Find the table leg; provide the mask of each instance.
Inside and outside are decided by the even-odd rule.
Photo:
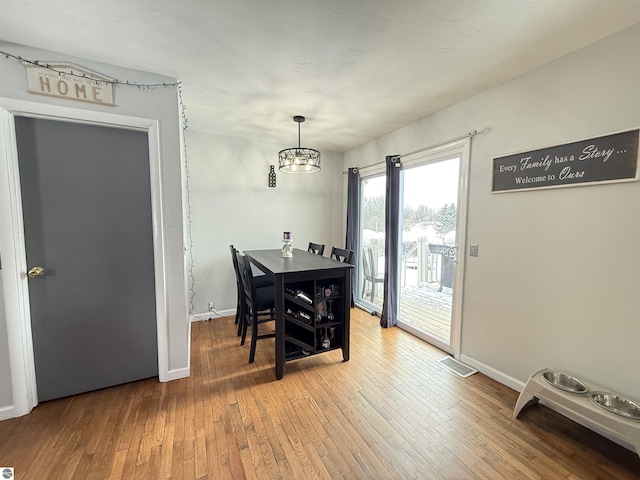
[[[351,301],[352,289],[351,285],[352,271],[350,269],[344,271],[344,283],[345,287],[344,298],[344,310],[343,314],[344,324],[343,353],[343,361],[349,361],[350,355],[350,317]]]
[[[276,291],[275,306],[276,310],[275,323],[276,338],[275,339],[275,363],[276,379],[281,380],[284,374],[285,352],[285,342],[284,338],[285,334],[284,317],[284,275],[276,275],[275,280]]]

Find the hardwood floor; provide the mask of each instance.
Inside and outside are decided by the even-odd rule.
[[[434,362],[445,354],[397,328],[380,329],[377,318],[353,309],[351,360],[342,364],[340,350],[286,363],[284,379],[276,382],[273,365],[273,339],[259,341],[255,363],[248,365],[248,344],[240,348],[232,316],[192,325],[192,377],[163,384],[152,379],[44,403],[27,416],[0,422],[0,466],[14,467],[18,479],[310,479],[640,479],[640,460],[637,455],[541,406],[528,407],[517,421],[511,417],[518,393],[479,373],[463,380]]]

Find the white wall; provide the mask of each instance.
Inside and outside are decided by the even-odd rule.
[[[278,151],[290,145],[278,145],[267,142],[210,135],[187,131],[187,163],[189,172],[194,290],[192,315],[210,318],[207,314],[208,302],[215,301],[217,310],[227,315],[235,311],[236,303],[235,277],[228,245],[233,244],[238,250],[282,248],[282,231],[292,231],[295,248],[306,249],[309,241],[326,244],[325,256],[328,256],[332,245],[344,247],[342,154],[321,151],[322,168],[320,172],[311,174],[285,174],[277,171]],[[277,188],[268,188],[269,165],[276,165]]]
[[[126,86],[115,86],[115,107],[105,106],[36,95],[27,93],[25,67],[18,61],[2,56],[0,63],[0,96],[12,99],[143,118],[158,119],[160,126],[160,160],[162,172],[162,186],[164,223],[163,227],[167,297],[166,301],[168,340],[168,370],[173,379],[189,374],[189,329],[186,300],[183,224],[184,223],[180,133],[177,90],[173,88],[142,89]],[[127,69],[83,59],[0,41],[0,49],[30,60],[72,62],[114,78],[142,83],[172,83],[175,79],[154,74]],[[3,349],[0,353],[0,364],[6,365],[9,361],[7,351]],[[1,337],[6,334],[3,308],[0,318]],[[0,388],[10,384],[10,378],[4,378],[0,369]],[[0,403],[0,409],[6,405]]]
[[[490,193],[492,157],[567,142],[640,126],[640,57],[636,54],[640,39],[640,26],[636,26],[346,153],[344,167],[362,165],[382,160],[385,155],[407,152],[461,135],[472,129],[490,129],[473,140],[471,158],[467,242],[479,244],[479,258],[467,258],[463,302],[462,355],[502,377],[525,383],[529,375],[545,367],[557,368],[621,394],[640,400],[640,296],[637,289],[640,284],[640,182],[565,188],[497,194]]]

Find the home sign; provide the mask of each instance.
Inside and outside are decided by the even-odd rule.
[[[492,192],[501,192],[527,189],[546,188],[639,180],[638,161],[639,128],[570,143],[499,157],[493,158]]]
[[[114,106],[113,84],[115,80],[71,63],[53,63],[47,62],[47,66],[35,65],[31,63],[25,63],[27,74],[28,92],[36,94],[78,101]]]

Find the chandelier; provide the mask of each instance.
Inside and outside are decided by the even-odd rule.
[[[293,120],[298,123],[298,147],[284,149],[279,152],[279,171],[286,173],[312,173],[320,171],[320,151],[308,148],[302,148],[300,145],[300,124],[305,121],[305,116],[294,116]]]

